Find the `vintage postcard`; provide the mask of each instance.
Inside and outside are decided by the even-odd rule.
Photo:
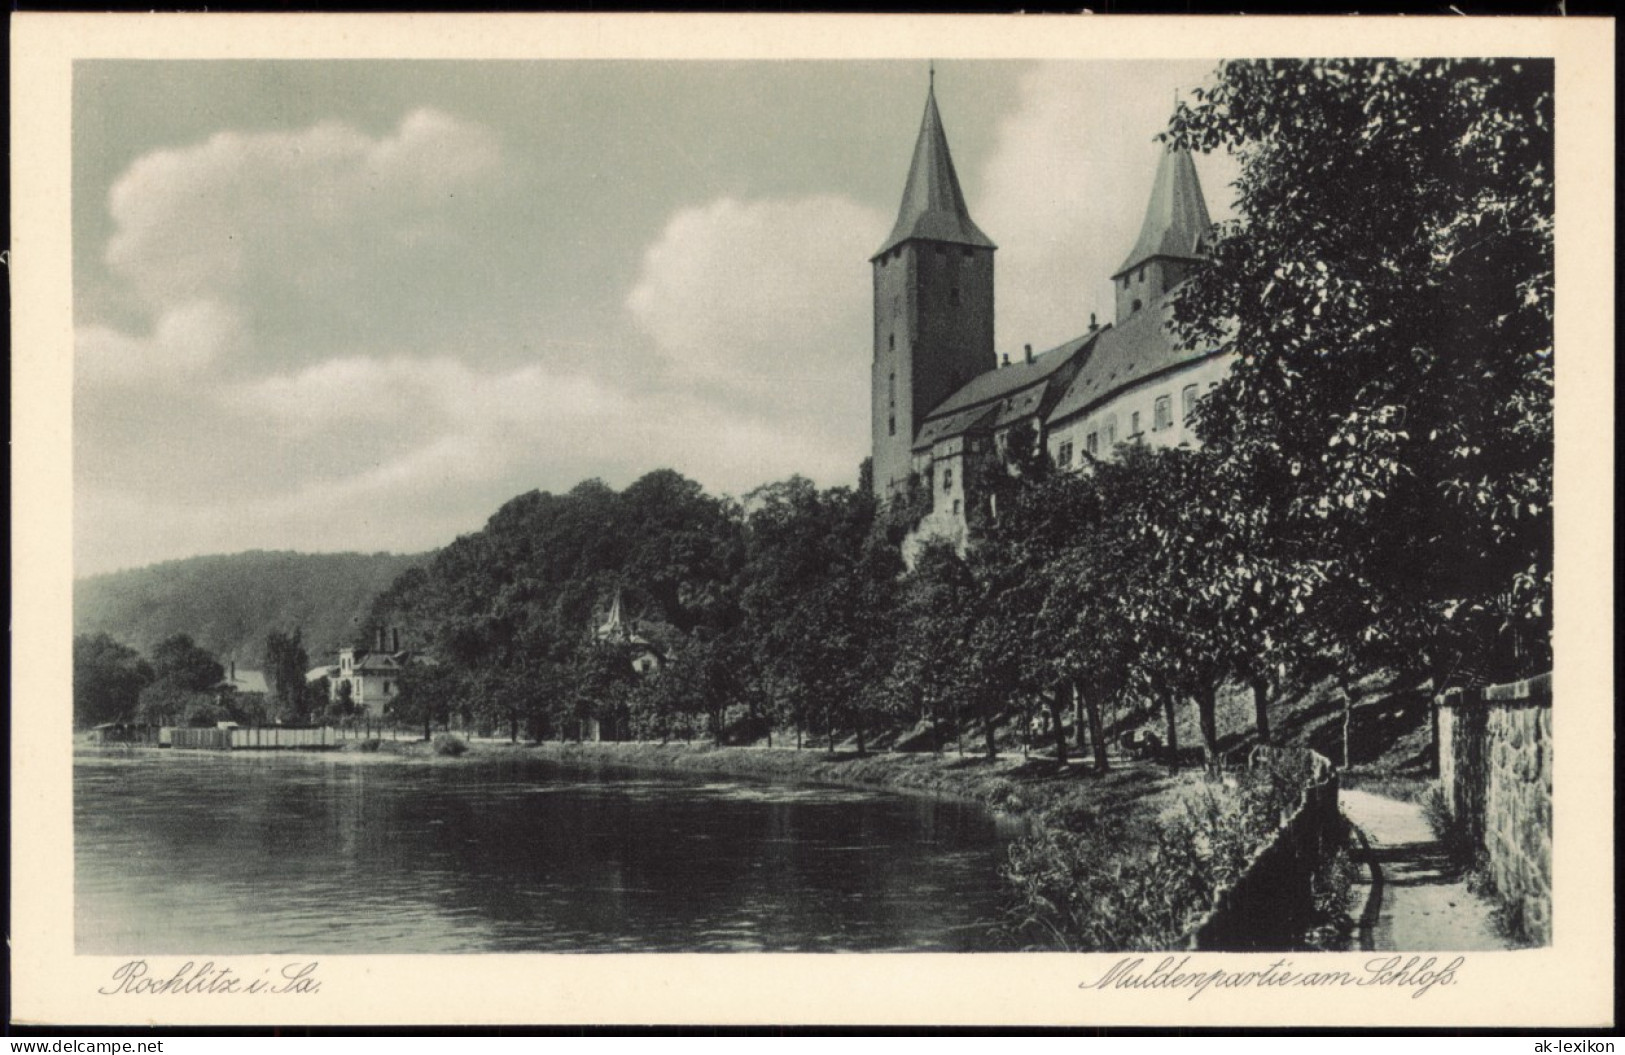
[[[1612,593],[1613,23],[1607,20],[598,16],[22,16],[13,19],[13,967],[16,1021],[59,1024],[725,1024],[1604,1027],[1614,1014]]]

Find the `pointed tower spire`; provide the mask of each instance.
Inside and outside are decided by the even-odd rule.
[[[871,259],[878,258],[906,240],[921,239],[991,249],[996,247],[970,218],[954,167],[934,95],[934,63],[930,70],[927,100],[896,223],[889,237]]]
[[[1155,178],[1150,200],[1138,239],[1124,262],[1113,274],[1114,280],[1158,256],[1184,260],[1200,259],[1204,256],[1205,242],[1211,222],[1191,155],[1186,150],[1168,150],[1162,154]]]

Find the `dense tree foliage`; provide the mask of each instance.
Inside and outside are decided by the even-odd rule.
[[[1503,678],[1549,664],[1552,535],[1553,207],[1552,63],[1543,61],[1341,61],[1233,62],[1221,66],[1215,87],[1180,107],[1169,129],[1173,142],[1198,149],[1228,148],[1241,156],[1236,220],[1217,233],[1211,261],[1184,290],[1177,307],[1178,324],[1195,341],[1232,341],[1240,362],[1204,407],[1201,433],[1208,448],[1227,465],[1232,508],[1260,518],[1276,545],[1323,558],[1343,580],[1314,620],[1321,644],[1355,661],[1403,642],[1441,682],[1465,667]]]
[[[128,720],[133,716],[142,691],[155,678],[151,666],[133,649],[121,644],[106,634],[76,635],[73,644],[73,709],[75,726],[81,728],[103,723]]]
[[[302,721],[309,717],[309,700],[306,693],[305,674],[310,666],[309,657],[303,645],[301,630],[296,628],[290,635],[276,630],[267,635],[264,647],[264,674],[270,691],[272,706],[279,717],[289,721]]]
[[[176,634],[162,641],[152,652],[150,662],[157,682],[166,683],[181,691],[200,692],[211,690],[221,683],[225,675],[225,669],[215,657],[195,644],[188,634]]]

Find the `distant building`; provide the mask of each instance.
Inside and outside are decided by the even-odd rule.
[[[601,643],[625,645],[630,653],[632,669],[639,675],[655,674],[664,664],[665,658],[655,646],[638,632],[634,622],[623,618],[621,592],[617,590],[604,622],[594,628],[594,638]]]
[[[1085,455],[1106,459],[1121,442],[1170,446],[1197,442],[1190,426],[1199,401],[1228,371],[1234,356],[1225,349],[1184,347],[1167,328],[1171,292],[1206,255],[1210,222],[1192,158],[1179,150],[1163,153],[1138,239],[1113,277],[1117,318],[1103,327],[1092,318],[1081,336],[1035,356],[1028,345],[1015,362],[994,353],[993,258],[996,246],[971,219],[953,165],[932,86],[927,100],[896,223],[872,261],[875,298],[872,373],[872,486],[883,501],[918,486],[929,494],[929,507],[914,538],[945,537],[962,546],[975,485],[972,467],[980,458],[1008,459],[1011,443],[1034,443],[1062,469],[1088,464]]]
[[[215,687],[216,691],[265,694],[269,693],[268,681],[262,671],[238,670],[233,661],[229,665],[225,678]]]
[[[412,653],[400,648],[399,631],[391,631],[386,642],[386,632],[381,628],[376,632],[375,647],[370,649],[349,646],[339,649],[336,663],[313,668],[305,673],[307,685],[325,677],[329,681],[329,701],[338,702],[348,692],[350,703],[360,714],[373,719],[382,718],[387,704],[399,694],[401,674],[412,661]]]

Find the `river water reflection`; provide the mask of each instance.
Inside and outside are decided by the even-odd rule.
[[[997,870],[1011,833],[983,811],[959,803],[861,790],[666,776],[622,770],[568,768],[533,758],[491,758],[440,764],[383,756],[144,751],[75,756],[76,948],[81,953],[391,953],[621,951],[969,951],[1007,948],[993,926],[1001,898]]]

